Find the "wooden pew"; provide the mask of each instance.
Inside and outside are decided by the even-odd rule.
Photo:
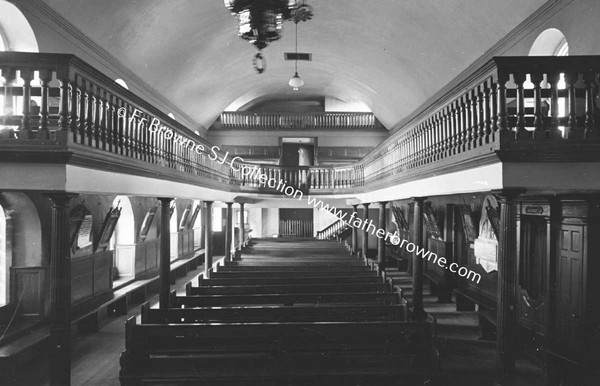
[[[451,303],[452,291],[456,285],[453,273],[446,269],[441,267],[435,262],[424,260],[424,275],[429,281],[432,295],[438,296],[438,303]],[[454,243],[436,239],[431,236],[428,240],[428,249],[431,253],[435,253],[439,257],[444,257],[447,261],[446,267],[447,266],[454,262],[453,253],[453,244]]]
[[[455,289],[454,291],[456,298],[457,310],[460,311],[474,310],[474,304],[478,305],[478,311],[479,321],[482,333],[480,340],[496,341],[497,322],[496,307],[497,305],[496,300],[484,295],[481,291],[474,290],[470,287],[465,288]]]
[[[164,383],[216,384],[221,381],[249,384],[288,384],[292,378],[295,382],[315,380],[321,381],[338,379],[333,384],[338,384],[343,379],[385,380],[389,381],[402,379],[402,384],[421,384],[438,368],[438,353],[434,346],[435,326],[433,322],[399,322],[395,321],[357,322],[318,322],[261,323],[175,324],[168,325],[152,324],[136,324],[134,316],[126,321],[126,346],[120,360],[121,365],[120,378],[122,385],[139,385],[145,380]]]
[[[260,322],[278,322],[353,321],[391,320],[402,321],[407,319],[406,302],[403,298],[401,304],[382,304],[348,305],[344,304],[311,306],[257,306],[209,308],[211,307],[188,308],[151,309],[148,302],[141,306],[141,320],[143,324],[205,323]]]
[[[211,295],[177,296],[171,295],[170,302],[171,307],[178,308],[205,307],[219,307],[237,305],[266,305],[264,304],[291,306],[295,304],[322,304],[337,303],[370,304],[374,303],[385,304],[401,304],[399,293],[393,293],[361,292],[357,293],[351,292],[345,292],[343,293],[333,293],[321,294],[317,293],[305,294],[250,294],[228,295]]]
[[[356,284],[379,283],[383,283],[383,278],[374,275],[362,276],[341,276],[321,277],[315,276],[283,277],[275,277],[271,276],[261,277],[241,277],[231,278],[212,275],[210,279],[198,278],[198,285],[203,286],[215,286],[238,285],[257,285],[306,284],[310,285],[319,284]]]
[[[372,283],[360,284],[356,283],[350,284],[301,284],[279,285],[248,285],[226,286],[200,286],[198,287],[192,286],[190,282],[186,287],[186,295],[233,295],[256,294],[322,294],[352,292],[365,292],[380,293],[392,290],[391,284],[379,282],[380,283]]]
[[[216,272],[211,273],[211,278],[252,278],[275,277],[304,277],[308,276],[315,277],[359,277],[378,276],[377,271],[327,271],[315,270],[301,269],[285,271],[245,271],[241,270],[233,271],[223,271],[221,266]]]
[[[248,265],[242,266],[226,265],[218,268],[219,272],[282,272],[306,271],[311,272],[317,271],[324,272],[367,272],[371,269],[363,264],[359,265],[346,265],[348,266],[328,265],[300,264],[296,265],[282,265]]]

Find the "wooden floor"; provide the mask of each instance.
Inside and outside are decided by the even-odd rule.
[[[441,370],[439,378],[433,380],[431,385],[456,386],[472,385],[477,386],[493,385],[495,370],[495,344],[476,342],[471,325],[471,316],[457,313],[455,319],[451,311],[452,305],[436,305],[434,299],[430,299],[426,296],[428,311],[438,312],[446,325],[457,325],[458,329],[447,328],[451,336],[444,334],[437,340],[441,355]],[[99,332],[91,335],[83,336],[74,336],[72,362],[72,385],[119,385],[119,357],[124,347],[124,323],[127,317],[139,313],[139,307],[129,310],[129,315],[104,320]],[[271,256],[292,257],[301,251],[317,258],[326,259],[340,252],[340,245],[333,242],[309,240],[301,243],[282,240],[260,241],[260,254],[252,253],[244,255],[244,260],[250,263],[254,259],[267,259]],[[17,383],[6,383],[0,375],[0,385],[48,385],[48,359],[43,357],[31,363],[26,369],[19,372]],[[535,386],[544,384],[542,373],[539,367],[525,360],[519,360],[517,368],[518,372],[517,386]],[[200,268],[178,281],[176,287],[178,294],[185,294],[184,284],[202,272]],[[409,278],[404,274],[398,272],[390,273],[400,285],[406,287],[406,282]],[[150,302],[157,302],[154,297]],[[403,383],[399,379],[398,386]],[[467,326],[462,325],[466,320]]]

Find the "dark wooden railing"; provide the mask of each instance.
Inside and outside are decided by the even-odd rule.
[[[211,144],[139,97],[117,85],[114,81],[72,55],[20,53],[0,53],[0,69],[5,80],[1,87],[0,120],[0,159],[15,161],[27,153],[65,159],[64,152],[76,154],[78,163],[97,168],[108,162],[118,166],[122,172],[144,172],[192,183],[245,192],[281,193],[260,180],[263,175],[304,191],[315,193],[342,193],[388,186],[428,174],[465,169],[486,160],[537,161],[546,159],[595,160],[600,153],[598,96],[600,69],[600,56],[560,57],[497,57],[476,71],[453,82],[409,117],[384,141],[359,162],[339,167],[302,167],[290,168],[257,164],[258,172],[251,176],[210,158]],[[359,114],[342,114],[336,119],[324,114],[318,128],[335,127],[342,117],[364,117]],[[162,130],[150,130],[148,124],[160,119]],[[224,117],[243,116],[224,112]],[[226,156],[217,150],[220,161]]]
[[[496,57],[479,70],[427,104],[410,117],[393,135],[378,146],[355,166],[363,166],[365,185],[382,184],[391,177],[401,177],[415,170],[434,164],[438,167],[444,166],[498,151],[523,150],[533,151],[536,146],[554,143],[560,146],[578,145],[582,142],[598,144],[598,111],[595,101],[598,90],[598,77],[600,73],[600,56],[581,57]],[[565,114],[560,114],[561,104],[564,105]],[[564,78],[564,87],[558,82]]]
[[[313,228],[313,222],[308,220],[279,220],[279,237],[314,237]]]
[[[296,114],[292,113],[265,113],[243,112],[222,112],[220,120],[221,126],[225,128],[236,129],[342,129],[376,129],[376,120],[373,113],[343,112],[308,113],[304,114],[300,113]]]
[[[83,157],[105,157],[111,154],[115,163],[126,165],[135,160],[154,168],[160,166],[221,184],[232,184],[230,167],[226,163],[222,165],[209,159],[211,145],[195,133],[134,94],[119,86],[111,79],[71,54],[0,53],[0,67],[4,81],[1,88],[0,119],[2,126],[0,133],[0,148],[5,144],[7,150],[15,149],[15,143],[23,144],[24,149],[33,151],[37,146],[49,151],[61,150],[77,153]],[[160,129],[150,130],[152,121],[160,121]],[[224,154],[217,151],[221,158]]]
[[[351,226],[349,224],[341,220],[337,220],[337,221],[331,224],[327,227],[322,230],[317,231],[317,239],[322,240],[327,240],[338,237],[338,236]]]
[[[232,174],[237,180],[241,186],[247,187],[270,193],[286,193],[278,186],[285,187],[290,186],[304,192],[308,191],[312,192],[329,191],[336,189],[349,189],[362,186],[362,172],[360,166],[348,166],[331,168],[323,167],[284,167],[273,165],[245,165],[246,169],[236,171]],[[278,181],[282,181],[283,185],[279,185]]]

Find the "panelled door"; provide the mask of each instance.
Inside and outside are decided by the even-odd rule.
[[[556,337],[559,347],[570,353],[578,352],[580,348],[580,338],[583,325],[583,272],[585,234],[583,226],[563,224],[561,228],[560,255],[557,264],[557,314]]]

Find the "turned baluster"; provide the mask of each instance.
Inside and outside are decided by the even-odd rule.
[[[534,126],[533,139],[542,139],[546,138],[546,134],[544,128],[544,118],[542,112],[541,82],[543,81],[543,73],[535,73],[531,75],[531,80],[534,84]]]
[[[476,135],[476,139],[474,142],[474,147],[478,147],[482,146],[485,140],[486,123],[485,108],[486,103],[485,100],[485,89],[484,84],[478,86],[475,90],[477,94],[476,113],[476,124],[475,129]]]
[[[470,106],[470,110],[469,111],[470,115],[469,136],[469,140],[467,146],[467,148],[471,149],[475,148],[478,140],[478,128],[479,124],[478,117],[478,102],[479,98],[477,89],[476,87],[467,94],[468,102]]]
[[[114,95],[107,93],[106,96],[106,100],[104,104],[104,112],[106,128],[106,148],[109,152],[113,152],[113,142],[114,120],[115,111],[114,106]]]
[[[549,138],[558,138],[562,136],[559,129],[560,124],[559,115],[559,105],[558,88],[558,84],[560,77],[560,73],[548,73],[547,80],[550,87],[550,127]]]
[[[70,120],[69,101],[71,100],[70,89],[70,81],[67,72],[59,70],[56,74],[60,85],[59,117],[58,124],[59,130],[56,134],[57,139],[66,140],[71,129]],[[42,79],[42,91],[45,83],[46,87],[46,97],[42,96],[42,123],[40,131],[48,129],[49,109],[48,100],[49,96],[48,87],[52,77],[52,73],[50,72],[46,74],[39,74]],[[75,104],[70,109],[76,110]],[[43,90],[41,94],[45,94]],[[44,119],[44,114],[46,118]]]
[[[458,145],[458,149],[457,149],[459,153],[464,151],[464,147],[466,144],[466,139],[467,135],[466,130],[465,114],[463,101],[463,97],[460,97],[457,101],[457,129]]]
[[[499,130],[498,121],[499,117],[498,116],[498,109],[499,105],[498,98],[498,84],[492,80],[490,87],[489,93],[490,97],[490,127],[491,131],[490,136],[490,142],[494,142],[496,138],[496,134]]]
[[[471,104],[468,92],[461,97],[462,109],[462,141],[463,141],[461,149],[463,151],[470,149],[471,135]]]
[[[443,109],[443,153],[442,155],[444,158],[451,155],[452,142],[451,123],[450,125],[451,115],[451,106],[448,106]]]
[[[80,143],[85,144],[88,137],[86,127],[86,118],[87,108],[86,106],[88,102],[87,93],[87,81],[80,78],[79,93],[79,119],[78,121],[79,125],[78,130],[79,128]]]
[[[94,140],[96,136],[94,124],[94,85],[90,82],[88,82],[87,102],[86,121],[86,133],[88,141],[88,146],[94,146]]]
[[[508,119],[506,95],[506,84],[508,81],[508,75],[502,73],[502,76],[499,76],[497,86],[497,124],[497,130],[501,133],[509,131],[508,126]]]
[[[78,119],[78,112],[80,108],[81,96],[77,81],[78,77],[74,77],[76,79],[70,82],[70,96],[71,100],[70,121],[70,129],[72,137],[73,142],[77,143],[80,138],[78,131],[79,124]]]
[[[514,73],[514,81],[517,87],[517,95],[516,99],[517,105],[516,128],[515,137],[516,139],[523,138],[527,136],[527,132],[525,128],[525,114],[524,87],[524,83],[526,79],[526,75],[522,73]]]
[[[484,82],[482,94],[483,94],[482,126],[483,130],[482,136],[483,140],[482,140],[481,144],[486,144],[490,143],[490,135],[492,131],[492,119],[491,104],[492,90],[488,81]]]
[[[24,69],[26,70],[21,70],[21,77],[23,81],[23,98],[21,130],[22,134],[20,137],[23,139],[27,139],[31,137],[30,133],[31,129],[31,82],[33,78],[33,71],[29,69]]]
[[[584,75],[585,85],[585,98],[586,112],[585,125],[584,138],[598,138],[598,133],[595,122],[594,109],[594,98],[596,94],[595,91],[596,86],[595,79],[595,72],[589,72]]]
[[[13,105],[12,84],[16,77],[16,71],[11,68],[2,68],[2,75],[5,79],[4,88],[4,110],[3,125],[7,126],[11,124],[11,119],[13,115],[14,106]]]
[[[49,139],[49,133],[48,129],[49,125],[49,106],[48,102],[49,96],[49,83],[52,79],[52,72],[49,70],[40,70],[41,95],[40,118],[40,126],[37,133],[37,139]],[[68,81],[60,81],[60,103],[61,113],[59,119],[59,127],[63,130],[68,130]],[[63,104],[66,104],[66,109],[63,110]]]
[[[571,73],[565,73],[565,79],[568,85],[568,98],[569,102],[568,107],[569,107],[568,118],[568,138],[581,138],[581,134],[577,123],[576,100],[576,91],[575,84],[578,79],[578,75]]]
[[[95,144],[96,148],[101,148],[101,142],[104,142],[105,138],[105,134],[102,127],[103,121],[102,113],[103,107],[103,91],[100,87],[96,87],[95,103],[94,114],[94,124],[95,132],[94,130],[95,140]]]

